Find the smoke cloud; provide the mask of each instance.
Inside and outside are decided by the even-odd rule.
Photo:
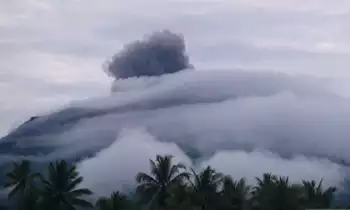
[[[123,50],[115,55],[109,63],[107,69],[107,73],[117,79],[121,78],[122,79],[131,77],[150,76],[154,76],[178,72],[179,71],[190,67],[189,61],[187,56],[185,53],[185,45],[183,37],[181,35],[173,33],[167,30],[157,32],[148,37],[143,40],[134,42],[125,46]]]
[[[189,67],[188,60],[184,53],[184,43],[182,37],[168,32],[157,32],[148,39],[129,45],[120,53],[115,56],[109,67],[109,73],[117,79],[114,84],[115,91],[108,97],[76,102],[55,113],[37,118],[23,125],[0,141],[0,163],[5,166],[10,160],[26,157],[36,162],[46,162],[59,158],[73,160],[79,162],[79,170],[85,178],[85,185],[92,188],[99,195],[106,195],[112,191],[126,189],[134,185],[134,175],[139,171],[148,171],[148,159],[153,158],[158,154],[172,154],[180,161],[199,170],[209,164],[218,170],[238,178],[245,177],[253,183],[255,177],[267,172],[290,177],[295,183],[301,179],[323,179],[327,185],[340,185],[347,173],[350,162],[350,145],[348,139],[350,135],[350,98],[338,95],[325,80],[301,75],[295,76],[279,73],[213,69],[213,71],[179,71]]]

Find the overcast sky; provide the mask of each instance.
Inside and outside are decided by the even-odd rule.
[[[102,70],[102,64],[121,48],[123,44],[140,38],[157,30],[168,29],[184,35],[192,64],[199,70],[214,70],[218,68],[240,68],[259,71],[268,70],[281,71],[293,74],[299,73],[341,79],[337,88],[347,93],[347,82],[350,77],[350,1],[344,0],[147,0],[0,0],[0,134],[6,133],[9,129],[33,115],[55,109],[74,100],[109,94],[111,81]]]

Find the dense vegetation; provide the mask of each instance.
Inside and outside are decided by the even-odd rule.
[[[8,195],[9,203],[4,209],[28,210],[69,210],[80,209],[121,210],[155,209],[164,210],[295,210],[309,208],[330,208],[336,191],[335,187],[324,188],[321,181],[303,181],[299,184],[292,184],[287,177],[280,177],[270,174],[265,174],[260,178],[256,178],[257,184],[253,186],[249,186],[244,179],[236,180],[229,176],[220,173],[209,167],[197,173],[193,170],[187,170],[183,164],[173,164],[171,156],[157,156],[155,160],[150,160],[150,172],[146,173],[141,172],[136,175],[137,186],[134,196],[129,196],[117,191],[109,196],[100,198],[95,202],[91,201],[94,197],[91,190],[78,187],[84,179],[79,174],[76,167],[62,160],[54,163],[50,163],[45,174],[34,173],[31,169],[29,160],[14,164],[12,170],[6,174],[7,180],[5,186],[9,191]]]

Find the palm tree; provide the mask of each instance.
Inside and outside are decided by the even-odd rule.
[[[151,166],[150,174],[143,173],[141,172],[136,175],[136,180],[138,184],[137,188],[137,192],[142,194],[145,200],[152,206],[157,206],[160,208],[166,208],[166,201],[169,196],[169,188],[175,184],[180,183],[187,179],[189,179],[190,175],[187,171],[179,171],[186,168],[183,164],[172,164],[172,156],[167,155],[163,156],[156,155],[156,161],[150,160],[150,168]]]
[[[40,201],[41,197],[40,190],[34,187],[32,187],[30,188],[24,192],[24,193],[21,197],[21,198],[20,202],[17,202],[17,210],[37,210],[41,208],[41,204]]]
[[[118,191],[113,193],[108,197],[103,197],[99,199],[96,203],[96,207],[100,210],[129,210],[134,209],[134,206],[131,200],[129,200],[127,196],[122,194]]]
[[[336,192],[336,188],[334,187],[330,187],[324,190],[323,191],[322,183],[322,179],[317,185],[314,180],[310,181],[308,181],[302,180],[303,203],[306,209],[307,208],[330,208],[331,204],[332,201],[334,197],[334,193]]]
[[[192,171],[194,178],[194,182],[191,182],[193,188],[195,192],[194,201],[196,205],[200,206],[202,210],[212,209],[210,208],[215,206],[218,201],[219,194],[218,193],[218,187],[220,184],[222,180],[223,176],[222,174],[217,172],[209,166],[202,171],[198,174],[192,169]]]
[[[234,209],[241,210],[248,209],[249,205],[248,204],[250,190],[250,186],[246,185],[246,180],[243,178],[237,181],[233,180],[231,176],[225,176],[223,179],[223,187],[221,193],[223,201],[224,209],[228,209],[232,210]]]
[[[193,210],[194,208],[194,204],[193,206],[192,201],[193,193],[194,193],[192,188],[185,183],[179,183],[172,186],[169,191],[170,193],[170,195],[167,200],[167,205],[168,209],[177,210],[177,209],[186,210]]]
[[[43,206],[47,209],[53,209],[57,210],[66,209],[74,210],[77,207],[93,207],[93,205],[81,197],[86,196],[93,194],[89,189],[82,188],[80,189],[76,189],[83,179],[77,171],[76,166],[68,166],[67,161],[61,160],[63,161],[57,161],[54,163],[50,163],[48,169],[48,175],[46,180],[44,177],[41,178],[43,186],[43,190],[42,194],[43,198]]]
[[[253,209],[262,210],[287,210],[291,209],[295,210],[300,208],[300,186],[290,184],[288,177],[278,177],[274,175],[269,174],[265,173],[267,174],[263,174],[263,179],[257,178],[257,185],[253,188],[252,195],[252,205]]]
[[[300,187],[299,185],[291,184],[289,182],[289,178],[287,177],[280,177],[276,180],[275,184],[276,188],[274,195],[273,194],[274,200],[274,207],[275,209],[294,210],[302,209],[301,202],[301,194]]]
[[[276,176],[269,173],[265,173],[264,172],[262,180],[258,177],[256,177],[257,184],[253,187],[251,194],[252,194],[251,201],[252,205],[252,209],[264,210],[269,208],[270,199],[271,191],[273,191],[274,182],[278,179],[277,178]]]
[[[26,160],[21,161],[23,162],[18,163],[14,162],[13,165],[13,169],[9,172],[6,173],[7,180],[4,186],[6,188],[11,188],[11,190],[8,195],[9,199],[12,199],[14,196],[19,195],[19,196],[24,194],[26,190],[33,186],[33,183],[36,176],[37,178],[37,174],[32,173],[30,163],[30,161]]]

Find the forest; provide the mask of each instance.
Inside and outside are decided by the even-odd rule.
[[[39,173],[32,170],[31,162],[27,160],[13,163],[12,169],[6,173],[6,181],[4,186],[8,193],[8,203],[2,204],[1,209],[25,210],[72,210],[89,209],[112,210],[137,210],[141,209],[160,210],[296,210],[307,209],[348,208],[344,206],[334,206],[333,201],[337,191],[337,187],[324,187],[321,180],[302,180],[297,184],[291,182],[288,177],[283,177],[268,173],[256,178],[256,185],[250,186],[244,178],[235,181],[231,176],[220,173],[209,166],[198,172],[193,169],[189,169],[180,163],[174,163],[172,156],[166,155],[162,156],[158,155],[154,160],[150,160],[150,172],[140,172],[135,175],[136,186],[134,192],[124,193],[117,190],[109,196],[97,198],[90,189],[82,188],[83,177],[79,173],[77,167],[63,160],[49,163],[45,172]]]

